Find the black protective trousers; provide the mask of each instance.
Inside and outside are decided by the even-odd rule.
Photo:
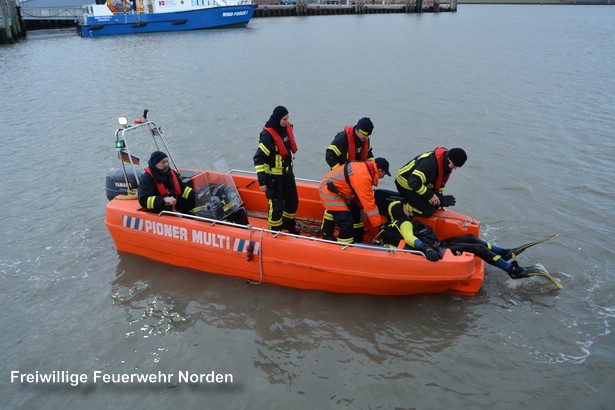
[[[348,205],[349,211],[327,211],[333,216],[333,223],[329,227],[331,232],[327,232],[327,239],[333,239],[333,231],[336,224],[339,227],[338,236],[338,241],[346,243],[363,243],[364,233],[364,229],[361,223],[361,211],[359,207],[354,204]],[[354,227],[359,225],[361,227]]]
[[[298,195],[294,175],[292,169],[282,175],[271,175],[270,180],[267,186],[266,196],[269,201],[268,221],[269,225],[269,229],[276,230],[280,230],[284,228],[288,229],[292,225],[293,229],[295,225],[295,217],[298,207]]]

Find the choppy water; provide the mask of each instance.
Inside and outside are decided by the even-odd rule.
[[[615,315],[613,249],[615,190],[610,176],[615,152],[615,75],[615,6],[461,6],[458,13],[255,19],[247,29],[87,39],[65,30],[30,33],[26,41],[0,48],[0,134],[2,138],[4,181],[1,191],[0,306],[2,313],[0,339],[0,408],[200,408],[259,409],[396,408],[405,409],[474,408],[614,408],[615,339],[610,329]],[[523,253],[521,264],[543,263],[566,286],[559,292],[539,277],[516,282],[489,266],[483,290],[473,298],[445,295],[382,297],[326,294],[262,285],[167,266],[117,253],[103,223],[106,169],[117,165],[112,140],[118,114],[138,117],[144,108],[163,126],[176,159],[185,167],[204,167],[223,156],[232,168],[250,169],[260,127],[278,103],[289,108],[299,143],[295,174],[318,180],[326,171],[323,151],[341,127],[367,115],[374,121],[374,152],[388,158],[395,170],[417,154],[438,146],[463,146],[469,154],[468,164],[454,173],[447,190],[457,197],[457,209],[482,221],[484,237],[508,247],[559,232],[558,240]],[[84,385],[11,383],[10,370],[25,373],[64,371],[87,374],[174,373],[172,383],[131,385],[101,383]],[[178,372],[233,374],[233,384],[177,384]],[[386,179],[383,187],[394,188],[392,179]]]

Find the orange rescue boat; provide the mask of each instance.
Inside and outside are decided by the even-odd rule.
[[[221,201],[235,206],[243,205],[248,214],[248,225],[228,221],[224,218],[182,214],[174,212],[151,213],[144,210],[134,195],[119,195],[110,200],[106,208],[105,222],[118,251],[134,254],[165,263],[197,270],[242,278],[255,283],[269,283],[296,288],[342,293],[354,293],[380,295],[401,295],[448,292],[473,296],[482,286],[484,275],[484,262],[470,253],[455,256],[448,249],[440,262],[427,261],[421,252],[401,249],[392,249],[369,243],[374,239],[375,233],[372,227],[366,227],[365,244],[346,245],[318,238],[315,234],[320,225],[324,210],[319,198],[317,181],[296,179],[300,201],[297,217],[300,235],[267,230],[267,201],[264,194],[259,188],[255,172],[242,171],[198,171],[181,169],[182,176],[197,188],[225,185],[234,196]],[[117,174],[126,180],[115,184],[127,188],[135,187],[140,171],[137,170],[138,158],[129,151],[126,142],[127,133],[143,128],[147,129],[156,142],[156,148],[169,150],[158,126],[147,118],[147,111],[142,119],[131,125],[122,117],[122,127],[116,131],[116,144],[123,167]],[[464,234],[480,235],[480,224],[471,218],[453,211],[441,209],[433,217],[421,220],[433,228],[441,239]]]

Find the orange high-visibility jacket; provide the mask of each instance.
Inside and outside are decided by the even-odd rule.
[[[376,227],[382,224],[382,220],[379,214],[377,204],[376,206],[372,185],[377,187],[379,179],[378,170],[375,162],[371,161],[366,162],[358,161],[354,161],[348,163],[343,166],[336,167],[325,175],[319,187],[320,198],[325,208],[330,211],[349,211],[348,204],[354,202],[364,209],[365,213],[369,219],[372,226]],[[352,187],[348,185],[344,173],[344,169],[347,169],[348,177]],[[339,193],[331,191],[327,185],[332,184]]]

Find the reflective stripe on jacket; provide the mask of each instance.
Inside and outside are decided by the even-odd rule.
[[[373,227],[381,226],[382,222],[375,200],[372,186],[377,186],[379,181],[378,170],[375,162],[369,161],[365,162],[359,161],[354,161],[340,167],[335,168],[327,173],[324,177],[319,187],[320,198],[326,210],[333,211],[348,211],[348,204],[354,201],[358,205],[363,208]],[[347,181],[343,170],[347,170],[349,180],[351,185],[349,185]],[[333,192],[332,188],[338,192]]]
[[[346,126],[343,131],[339,132],[327,148],[325,154],[325,160],[331,169],[337,167],[353,160],[361,159],[362,160],[373,161],[374,159],[369,138],[367,138],[364,143],[357,142],[358,138],[354,135],[354,126]],[[360,143],[359,151],[357,154],[357,144]]]
[[[292,163],[292,157],[289,152],[295,153],[297,148],[291,124],[287,125],[287,138],[282,138],[275,129],[268,127],[263,127],[263,131],[261,132],[259,145],[253,159],[258,178],[259,185],[267,185],[269,175],[282,175],[288,171]]]
[[[289,154],[288,149],[287,149],[283,139],[275,129],[271,127],[267,127],[263,126],[263,129],[267,131],[272,136],[275,143],[281,156],[285,159]],[[289,123],[286,128],[289,146],[292,153],[297,153],[297,147],[292,128]]]
[[[157,181],[149,167],[146,167],[145,170],[152,178],[156,185],[159,195],[165,197],[171,194],[167,189],[163,182]],[[177,175],[174,170],[171,170],[172,180],[172,194],[177,195],[181,195],[181,189]]]
[[[396,177],[396,182],[405,189],[415,192],[420,195],[424,195],[430,197],[435,193],[442,194],[444,191],[444,187],[450,175],[450,172],[446,172],[448,164],[444,164],[446,163],[448,149],[439,147],[434,150],[420,155],[416,157],[411,161],[400,169]]]
[[[147,189],[147,192],[143,191],[143,197],[141,197],[141,185],[139,189],[140,193],[139,200],[142,206],[149,210],[153,210],[159,207],[163,207],[165,206],[163,198],[169,196],[180,197],[186,200],[188,200],[193,190],[190,186],[184,186],[182,193],[182,185],[176,172],[172,169],[170,170],[171,180],[171,193],[164,183],[165,182],[158,181],[149,166],[144,169],[155,185],[158,195],[154,195],[153,187]]]

